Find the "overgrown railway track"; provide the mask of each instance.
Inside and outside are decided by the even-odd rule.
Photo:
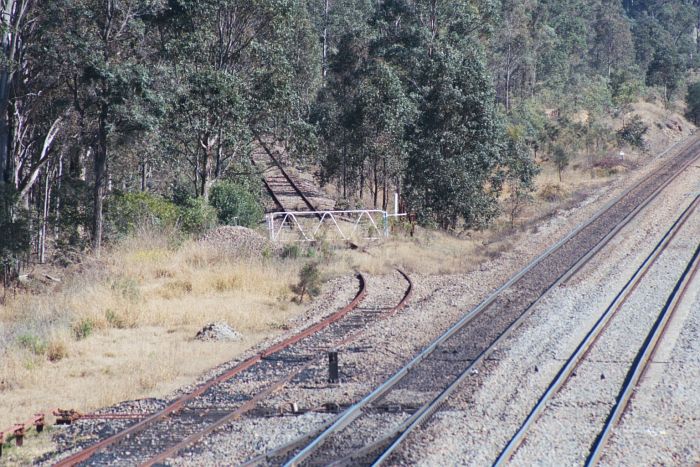
[[[351,303],[312,326],[272,346],[172,402],[166,407],[129,427],[58,462],[56,466],[117,464],[126,465],[151,465],[164,460],[196,442],[220,427],[253,411],[260,402],[294,379],[308,377],[305,373],[326,356],[325,351],[347,343],[358,337],[369,323],[395,314],[407,304],[412,292],[412,283],[405,273],[397,270],[396,277],[408,284],[401,292],[400,300],[396,303],[365,303],[368,299],[364,277],[358,274],[359,290]]]
[[[263,183],[267,191],[275,205],[274,211],[284,212],[307,211],[316,212],[319,208],[292,177],[270,148],[270,146],[261,136],[256,137],[257,143],[252,155],[251,160],[254,166],[261,170]]]
[[[433,342],[381,385],[332,421],[326,428],[252,460],[250,464],[321,465],[376,465],[387,461],[411,432],[429,418],[493,351],[495,347],[525,319],[531,309],[548,291],[567,280],[582,267],[684,170],[696,161],[700,152],[700,142],[696,139],[681,152],[603,208],[594,216],[543,253]],[[391,403],[403,409],[390,429],[381,429],[387,423],[377,413],[376,407],[383,403]]]

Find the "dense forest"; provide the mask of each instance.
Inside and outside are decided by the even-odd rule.
[[[505,191],[514,197],[531,190],[542,154],[563,167],[571,152],[592,152],[620,136],[635,142],[644,129],[633,119],[618,134],[611,130],[608,116],[619,115],[651,88],[670,104],[685,93],[687,77],[698,64],[700,3],[695,0],[8,0],[2,2],[2,62],[0,66],[0,252],[6,276],[30,256],[33,261],[59,260],[90,249],[98,254],[104,240],[129,231],[141,215],[196,233],[220,221],[227,206],[260,203],[261,189],[248,158],[260,136],[282,141],[295,161],[315,170],[321,181],[333,187],[344,204],[369,203],[384,208],[395,190],[423,222],[445,228],[485,226],[498,214],[498,201]],[[694,91],[700,109],[700,88]],[[570,117],[584,111],[586,119]]]

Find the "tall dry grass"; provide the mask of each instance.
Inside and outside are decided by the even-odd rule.
[[[234,257],[212,246],[190,241],[175,246],[169,237],[151,234],[125,239],[98,260],[88,260],[77,273],[69,275],[56,287],[37,292],[17,294],[0,307],[0,429],[41,409],[59,406],[88,410],[134,397],[162,395],[196,378],[201,372],[233,357],[272,333],[278,332],[290,318],[302,309],[292,301],[291,285],[296,281],[301,262],[276,259]],[[192,339],[197,330],[209,322],[225,322],[244,335],[243,341],[234,343],[202,343]]]

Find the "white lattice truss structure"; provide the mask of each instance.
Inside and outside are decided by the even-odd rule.
[[[377,240],[388,237],[389,232],[388,225],[388,218],[393,216],[382,210],[345,210],[343,211],[315,211],[281,212],[270,213],[266,215],[270,240],[275,242],[289,240],[283,237],[285,233],[292,233],[293,241],[310,242],[319,240],[320,233],[325,236],[334,234],[344,241],[359,238],[366,240]]]

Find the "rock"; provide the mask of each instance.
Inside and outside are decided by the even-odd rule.
[[[205,341],[236,341],[241,339],[242,335],[224,323],[210,323],[206,325],[196,334],[195,339]]]

